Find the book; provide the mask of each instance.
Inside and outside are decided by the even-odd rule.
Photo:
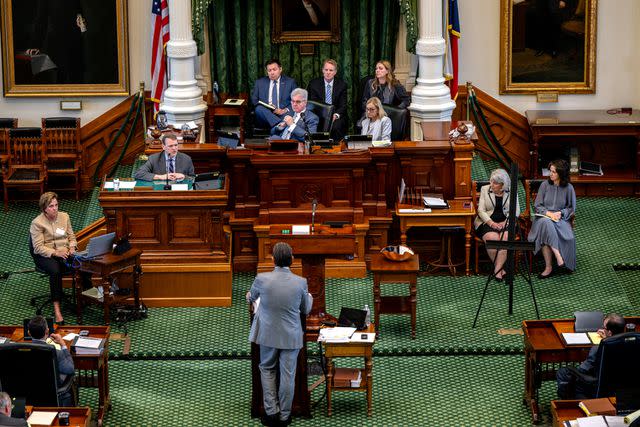
[[[592,343],[586,333],[562,333],[562,337],[567,345],[588,345]]]
[[[235,99],[232,98],[225,100],[224,105],[240,106],[241,105],[245,102],[245,99]]]
[[[96,354],[100,354],[104,347],[104,339],[84,336],[77,336],[74,340],[71,346],[72,351],[80,355],[84,354],[89,355]]]
[[[602,337],[596,332],[588,332],[587,334],[592,343],[595,345],[599,344],[602,339]]]
[[[333,387],[359,387],[361,383],[361,370],[354,368],[335,368],[334,372],[333,383]]]
[[[258,104],[263,106],[268,109],[273,111],[274,110],[277,108],[274,105],[266,103],[262,101],[258,101]]]
[[[616,409],[608,398],[598,398],[596,399],[587,399],[579,402],[579,406],[587,416],[602,415],[616,415]]]
[[[600,176],[604,175],[601,165],[596,163],[589,162],[583,161],[579,161],[579,170],[581,174],[585,175]]]
[[[445,209],[450,208],[448,204],[443,198],[430,196],[423,196],[423,200],[425,207],[431,208],[434,209]]]

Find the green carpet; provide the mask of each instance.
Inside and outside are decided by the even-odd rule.
[[[522,320],[536,318],[528,286],[520,278],[515,282],[514,315],[507,315],[507,286],[503,283],[491,283],[476,329],[470,328],[484,287],[485,277],[424,276],[418,279],[417,339],[410,339],[408,315],[382,315],[379,339],[374,348],[374,416],[366,418],[366,400],[362,393],[337,393],[334,400],[335,415],[328,420],[324,401],[314,411],[314,420],[295,421],[298,425],[377,426],[395,425],[446,426],[529,425],[528,411],[521,403],[523,384],[522,335],[497,333],[502,329],[519,329]],[[247,307],[243,296],[253,281],[253,273],[234,274],[232,306],[227,308],[150,308],[149,317],[126,325],[132,341],[130,356],[124,356],[122,341],[111,342],[110,383],[115,409],[108,414],[106,425],[258,425],[258,421],[249,419],[250,375]],[[640,217],[640,202],[631,198],[581,198],[577,199],[576,226],[579,265],[575,274],[533,282],[541,317],[570,317],[575,310],[598,309],[629,315],[640,315],[640,231],[636,218]],[[26,248],[29,221],[38,214],[37,201],[12,203],[9,212],[0,211],[0,227],[4,240],[1,248],[0,271],[13,273],[0,283],[0,324],[17,324],[34,313],[28,299],[48,292],[47,278],[34,273],[16,273],[34,267]],[[326,288],[327,312],[336,315],[343,306],[360,307],[368,303],[373,310],[372,275],[362,279],[329,279]],[[95,190],[80,201],[60,199],[61,210],[68,211],[77,230],[102,217]],[[476,157],[473,162],[473,179],[486,179],[494,164],[485,164]],[[82,389],[80,403],[97,409],[97,391]],[[91,306],[84,313],[86,324],[102,324],[102,312]],[[554,383],[544,382],[540,398],[546,408],[555,394]],[[406,285],[384,285],[383,294],[407,294]],[[66,320],[73,324],[76,315],[72,307],[63,307]],[[317,344],[308,344],[310,355],[317,354]],[[321,399],[321,387],[314,392],[313,401]],[[124,332],[125,327],[113,324],[113,332]],[[117,176],[130,176],[130,170],[119,170]]]

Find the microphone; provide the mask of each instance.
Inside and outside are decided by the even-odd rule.
[[[163,188],[165,190],[171,190],[171,186],[169,183],[169,174],[168,169],[169,160],[167,160],[166,163],[166,175],[165,173],[166,178],[166,182]]]
[[[317,207],[318,202],[317,199],[314,198],[312,201],[312,218],[311,231],[312,233],[315,232],[315,215]]]

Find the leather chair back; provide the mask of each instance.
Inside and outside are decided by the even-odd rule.
[[[400,141],[405,140],[408,120],[408,110],[404,108],[399,108],[389,105],[384,104],[383,107],[387,115],[391,120],[392,124],[391,141]]]
[[[319,117],[319,122],[317,132],[329,132],[331,128],[333,120],[334,106],[327,104],[310,100],[309,100],[307,104],[307,109],[311,111]]]
[[[602,341],[599,345],[598,352],[600,357],[595,359],[600,361],[597,367],[597,375],[596,398],[615,396],[617,390],[621,390],[637,388],[640,383],[640,371],[637,367],[637,361],[640,360],[640,333],[636,332],[630,332],[613,336]]]

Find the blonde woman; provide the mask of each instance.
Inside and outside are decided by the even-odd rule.
[[[365,117],[361,123],[362,126],[361,135],[372,135],[372,140],[377,141],[382,140],[391,141],[392,123],[383,108],[380,99],[376,97],[372,97],[366,102],[365,109]]]

